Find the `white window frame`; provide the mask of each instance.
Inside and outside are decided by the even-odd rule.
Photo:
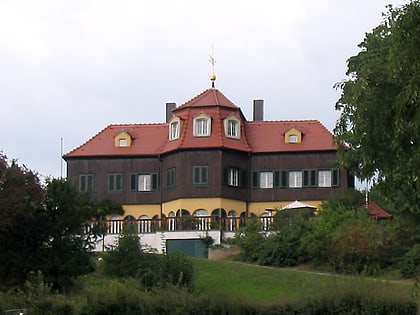
[[[291,143],[298,143],[298,135],[294,134],[290,134],[289,137],[288,142]]]
[[[225,135],[230,138],[239,139],[240,137],[240,120],[235,116],[230,116],[224,120]]]
[[[128,147],[128,140],[125,138],[120,138],[118,144],[119,142],[119,147]]]
[[[289,187],[290,188],[302,188],[303,184],[303,172],[301,171],[289,171],[288,181]]]
[[[170,123],[169,134],[169,140],[175,140],[179,138],[180,136],[180,122],[178,121],[174,121]]]
[[[138,191],[152,191],[152,174],[139,174],[137,180],[138,180],[137,185]]]
[[[211,118],[206,116],[201,115],[195,118],[194,117],[193,126],[193,136],[198,137],[203,137],[210,136],[211,132]]]
[[[318,187],[332,187],[332,171],[330,170],[319,170],[318,173]]]
[[[233,168],[229,168],[228,170],[227,179],[227,183],[229,186],[233,186],[238,187],[239,185],[239,169]]]
[[[274,186],[274,173],[271,171],[262,171],[260,172],[259,173],[259,188],[267,189],[268,188],[273,188]]]

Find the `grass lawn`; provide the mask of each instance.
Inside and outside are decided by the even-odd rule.
[[[313,297],[332,296],[338,296],[352,292],[368,294],[374,298],[394,298],[400,300],[410,299],[413,291],[413,282],[399,282],[379,280],[368,278],[334,275],[289,269],[264,267],[227,261],[212,261],[204,259],[194,259],[197,274],[196,291],[204,293],[216,292],[217,294],[229,296],[239,300],[243,299],[265,303],[278,302],[294,302]],[[418,296],[416,301],[420,306],[420,300]]]

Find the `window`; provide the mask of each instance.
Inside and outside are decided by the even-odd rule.
[[[230,118],[226,118],[224,121],[225,135],[230,138],[234,138],[239,139],[240,137],[240,123],[239,119],[235,116],[230,116]]]
[[[321,187],[331,187],[332,185],[332,174],[331,170],[322,170],[318,171],[318,186]]]
[[[200,116],[194,119],[194,130],[193,135],[198,137],[203,136],[209,136],[211,132],[211,121],[209,117],[201,117],[204,115],[200,115]]]
[[[290,189],[291,188],[301,188],[302,186],[302,171],[290,171],[288,181]]]
[[[227,185],[232,186],[238,187],[239,185],[239,170],[235,168],[229,168],[227,171]]]
[[[290,134],[292,135],[289,135],[289,141],[287,142],[292,143],[298,143],[298,136],[294,134]]]
[[[88,192],[93,190],[94,182],[94,175],[92,174],[82,174],[80,175],[79,176],[79,191],[82,192]]]
[[[271,172],[263,171],[265,172],[260,172],[259,181],[259,187],[262,188],[273,188],[273,172],[269,171]]]
[[[135,174],[131,175],[131,184],[130,186],[132,191],[139,191],[144,192],[156,190],[158,189],[158,174],[156,173],[145,173],[141,174]]]
[[[174,168],[169,168],[171,169],[167,169],[166,174],[166,187],[174,187],[176,184],[176,169]]]
[[[208,184],[208,166],[193,166],[193,184],[198,185]]]
[[[108,191],[122,191],[123,175],[120,173],[117,173],[113,174],[108,174]]]
[[[180,134],[180,123],[179,121],[175,121],[170,124],[170,130],[169,139],[172,140],[178,139]]]
[[[128,142],[127,139],[119,139],[119,147],[126,147],[128,146]]]

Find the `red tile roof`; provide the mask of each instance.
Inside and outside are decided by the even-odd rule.
[[[169,141],[169,127],[168,123],[148,124],[117,124],[108,126],[85,143],[65,155],[65,158],[95,156],[120,156],[143,155],[155,155],[179,149],[206,148],[228,148],[248,152],[279,152],[336,150],[332,140],[332,135],[318,120],[296,121],[247,121],[239,107],[234,104],[219,91],[215,89],[209,89],[173,110],[173,114],[180,118],[182,123],[180,138],[175,140]],[[211,135],[207,137],[193,137],[193,118],[203,112],[212,118]],[[224,130],[223,120],[233,114],[241,121],[240,139],[233,139],[226,136]],[[132,145],[128,147],[114,147],[114,137],[123,130],[127,131],[133,138]],[[302,132],[302,142],[293,144],[285,143],[284,134],[293,127]]]
[[[203,92],[185,103],[175,109],[174,108],[174,112],[181,110],[187,107],[190,108],[208,106],[213,106],[217,105],[227,107],[234,109],[238,109],[240,108],[233,103],[222,93],[216,89],[208,89]]]
[[[333,142],[332,134],[317,120],[304,120],[300,121],[253,121],[247,123],[247,135],[248,141],[254,152],[280,152],[307,151],[330,150],[336,150],[336,147]],[[302,133],[302,139],[301,143],[285,143],[284,138],[285,133],[294,127]]]
[[[375,219],[383,219],[392,218],[392,215],[384,210],[379,205],[374,202],[370,200],[368,202],[368,208],[370,216]]]

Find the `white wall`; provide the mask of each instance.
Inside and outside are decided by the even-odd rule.
[[[140,242],[142,246],[146,251],[150,251],[160,253],[166,253],[166,240],[171,239],[198,239],[203,238],[208,236],[213,238],[214,242],[214,245],[220,244],[220,231],[176,231],[170,232],[167,231],[163,232],[159,232],[147,234],[139,234]],[[94,251],[102,251],[104,247],[105,251],[109,246],[116,245],[118,240],[119,234],[109,234],[105,235],[105,239],[97,241]]]

